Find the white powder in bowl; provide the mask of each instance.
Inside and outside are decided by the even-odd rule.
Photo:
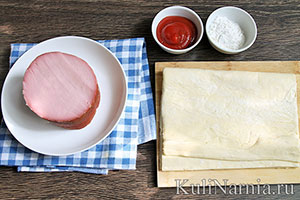
[[[208,29],[208,34],[210,35],[210,39],[221,47],[225,47],[229,49],[236,50],[241,48],[245,42],[245,36],[242,30],[238,24],[232,21],[225,17],[220,17],[218,16],[213,20]]]

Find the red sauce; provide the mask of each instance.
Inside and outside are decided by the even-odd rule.
[[[170,16],[161,20],[158,25],[156,33],[159,41],[161,43],[165,46],[172,49],[184,49],[192,45],[195,41],[196,35],[197,35],[197,31],[195,26],[193,22],[188,19],[184,17],[176,16]]]

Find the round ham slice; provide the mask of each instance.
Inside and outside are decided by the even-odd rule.
[[[96,77],[91,67],[83,60],[73,55],[59,52],[50,52],[38,56],[29,66],[25,73],[23,81],[23,93],[26,104],[30,109],[40,117],[54,123],[55,125],[69,129],[80,129],[88,125],[93,118],[100,101],[100,93]]]

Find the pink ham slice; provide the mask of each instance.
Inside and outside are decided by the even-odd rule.
[[[95,74],[89,65],[83,60],[75,56],[69,54],[58,52],[50,52],[38,56],[29,66],[25,73],[23,81],[23,93],[26,104],[30,109],[40,117],[54,123],[55,125],[69,129],[80,129],[88,125],[93,118],[100,101],[100,94]]]

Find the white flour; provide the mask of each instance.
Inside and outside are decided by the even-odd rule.
[[[210,37],[214,42],[219,44],[219,46],[228,48],[229,49],[236,50],[241,48],[245,42],[245,37],[243,32],[239,25],[225,17],[216,17],[211,24],[208,29],[208,34],[209,32]]]

